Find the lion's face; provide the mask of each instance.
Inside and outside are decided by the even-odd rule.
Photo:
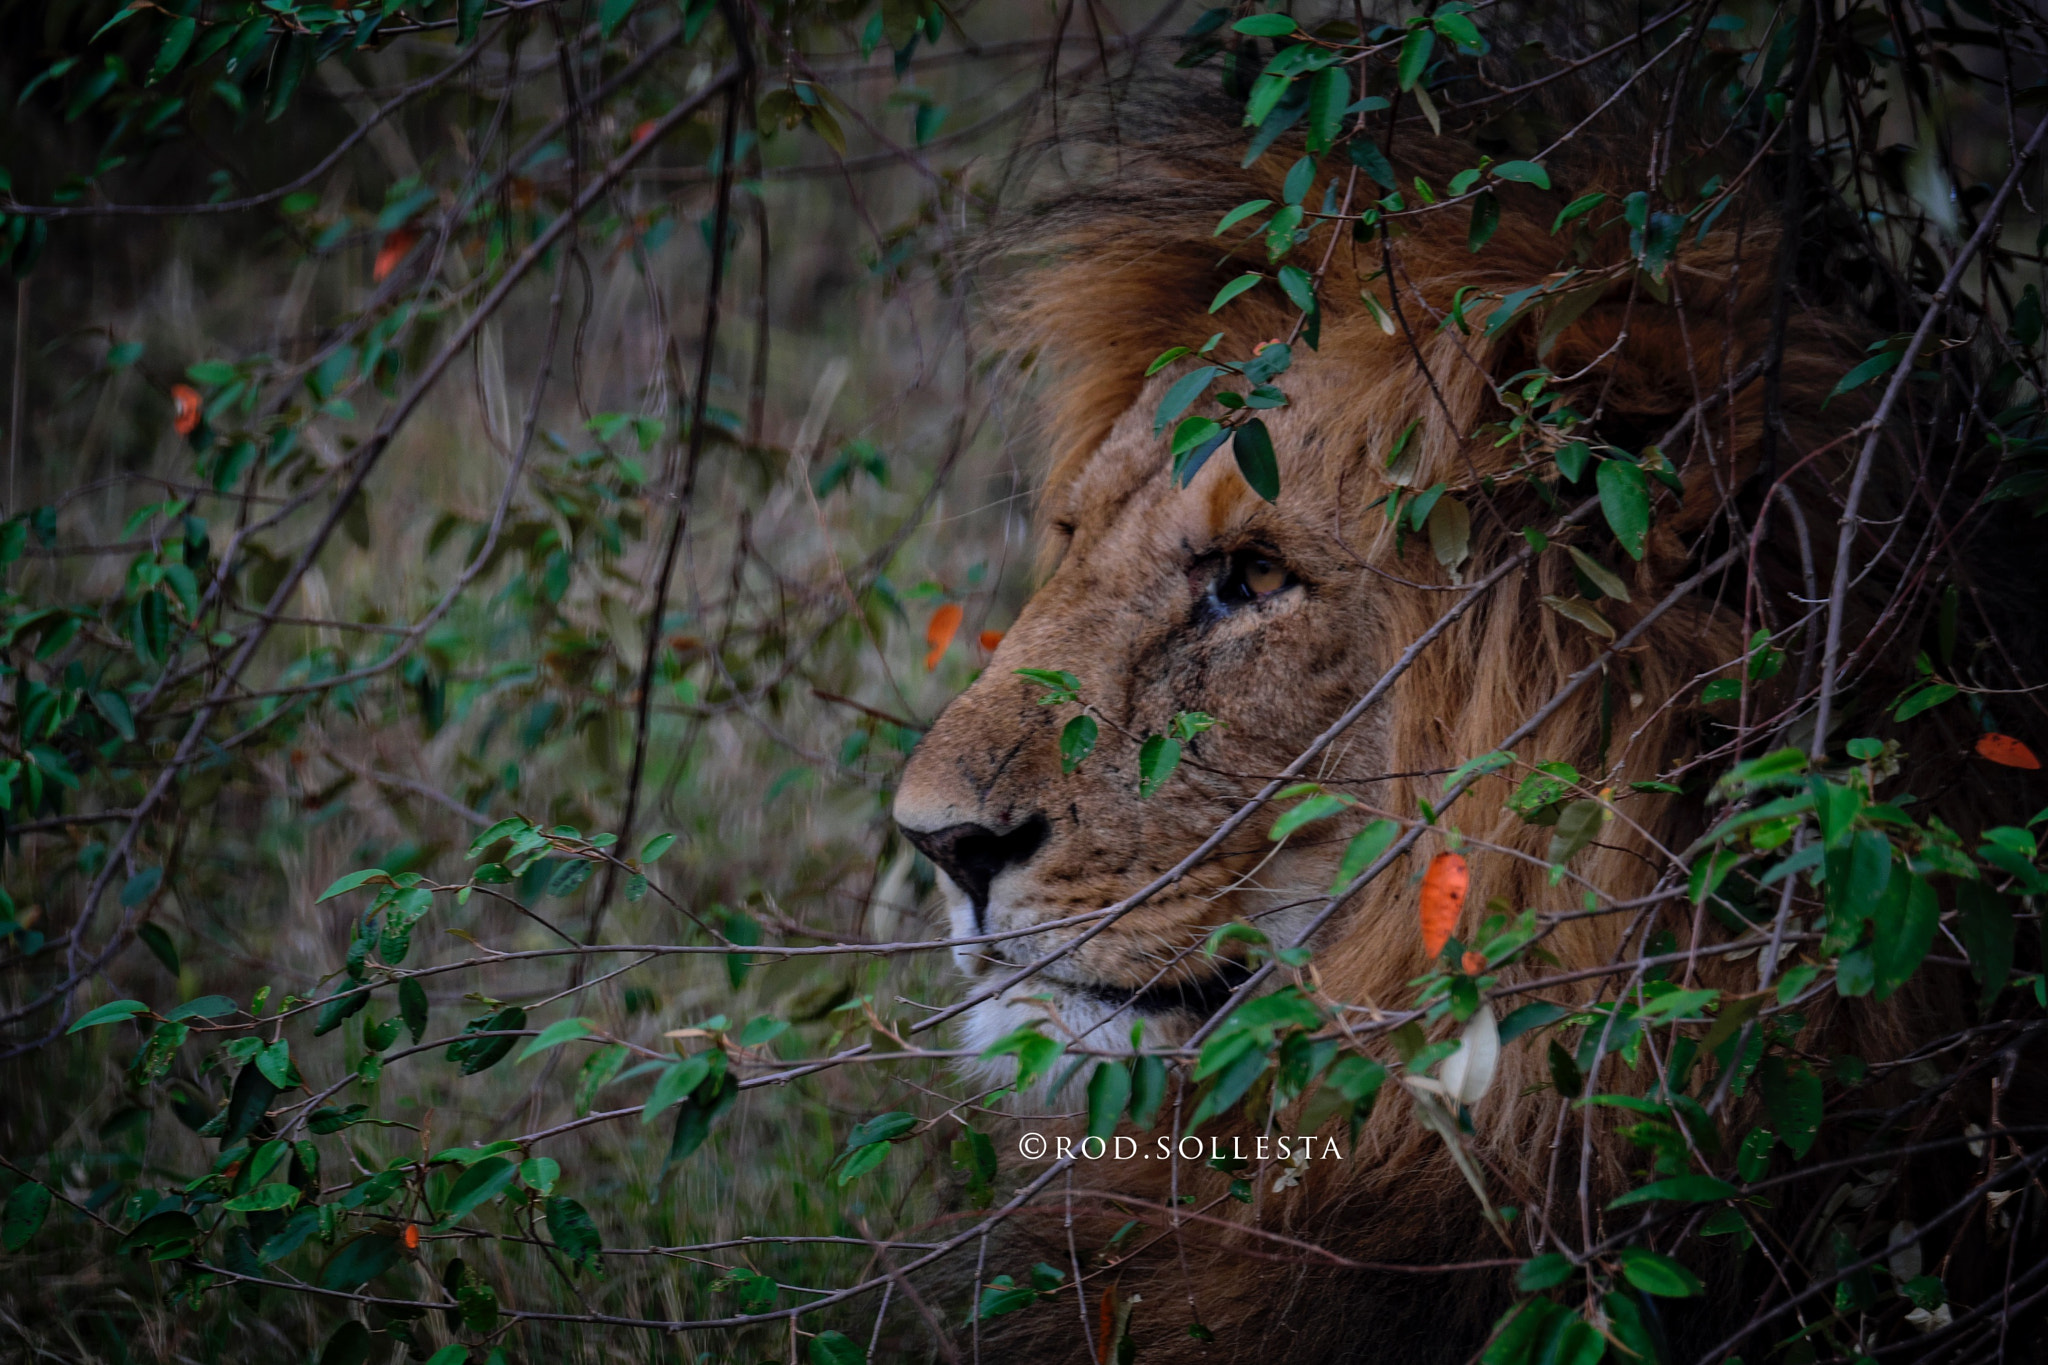
[[[948,707],[910,760],[894,809],[903,831],[940,868],[954,939],[1027,930],[1103,909],[1167,871],[1307,744],[1368,684],[1378,665],[1369,576],[1339,542],[1315,480],[1288,465],[1278,506],[1260,500],[1220,450],[1188,488],[1176,488],[1141,401],[1078,472],[1049,491],[1041,516],[1057,538],[1058,566],[1010,628],[982,677]],[[1144,1017],[1148,1042],[1184,1036],[1245,974],[1237,962],[1201,951],[1209,931],[1232,920],[1250,921],[1282,945],[1321,907],[1341,843],[1299,836],[1275,856],[1262,818],[1249,823],[1210,861],[1032,979],[975,1008],[967,1039],[977,1047],[1039,1017],[1090,1046],[1127,1046],[1132,1015]],[[1075,706],[1039,704],[1046,688],[1016,675],[1020,667],[1070,671],[1101,718],[1098,747],[1073,773],[1063,773],[1059,737]],[[1021,937],[955,946],[955,960],[979,987],[1087,930],[1087,921]],[[1140,799],[1140,744],[1185,712],[1203,712],[1218,723],[1189,742],[1180,768],[1152,797]],[[1382,771],[1378,730],[1356,726],[1313,775],[1356,779]],[[1291,421],[1272,423],[1283,441]]]

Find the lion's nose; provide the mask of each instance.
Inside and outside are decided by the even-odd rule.
[[[1035,813],[1005,833],[974,823],[959,823],[926,832],[903,826],[904,837],[939,866],[971,900],[978,911],[986,907],[992,881],[1004,870],[1027,861],[1045,841],[1050,829],[1045,815]]]

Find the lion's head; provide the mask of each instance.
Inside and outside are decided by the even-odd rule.
[[[1269,281],[1209,314],[1219,287],[1264,263],[1263,241],[1213,236],[1218,219],[1241,201],[1281,198],[1282,152],[1243,171],[1192,135],[1125,156],[1111,190],[1074,199],[1045,216],[1031,245],[1049,256],[1024,274],[1003,317],[1004,338],[1056,372],[1045,384],[1052,457],[1040,504],[1048,572],[977,682],[948,708],[913,756],[896,800],[899,825],[942,871],[959,966],[982,987],[1084,936],[1045,970],[975,1007],[968,1034],[979,1044],[1049,1015],[1056,1031],[1095,1047],[1117,1046],[1140,1016],[1151,1040],[1185,1037],[1245,976],[1234,954],[1202,951],[1216,927],[1238,920],[1288,944],[1320,913],[1348,834],[1376,811],[1413,819],[1459,764],[1512,743],[1520,762],[1485,783],[1452,823],[1502,851],[1474,853],[1471,904],[1574,905],[1589,884],[1617,896],[1648,889],[1683,803],[1628,785],[1667,779],[1695,751],[1701,684],[1741,654],[1745,630],[1789,610],[1781,587],[1797,570],[1768,556],[1663,600],[1703,566],[1710,528],[1731,511],[1774,518],[1771,542],[1796,561],[1795,513],[1765,508],[1761,377],[1774,235],[1767,213],[1730,211],[1658,282],[1631,270],[1625,231],[1551,234],[1550,221],[1572,196],[1603,186],[1597,162],[1559,173],[1556,193],[1505,186],[1506,215],[1483,256],[1468,250],[1463,214],[1421,218],[1392,242],[1346,242],[1323,262],[1319,335],[1291,337],[1283,407],[1262,411],[1280,468],[1277,500],[1255,493],[1223,447],[1182,487],[1154,417],[1171,385],[1204,359],[1192,354],[1146,380],[1148,361],[1223,330],[1212,355],[1246,362],[1294,326],[1296,315]],[[1595,495],[1592,470],[1540,493],[1555,453],[1506,432],[1540,364],[1595,431],[1675,471],[1674,488],[1650,479],[1653,523],[1645,543],[1624,548],[1597,512],[1558,533],[1559,517]],[[1322,986],[1351,1001],[1387,1002],[1421,969],[1410,866],[1374,882],[1317,937]],[[1210,856],[1099,931],[1091,918],[1166,874],[1386,677],[1386,692],[1298,773],[1362,804],[1276,844],[1267,837],[1277,807],[1244,821]],[[1585,775],[1584,793],[1619,793],[1618,814],[1563,887],[1548,887],[1540,856],[1549,835],[1500,810],[1500,797],[1538,761],[1565,761]],[[1789,423],[1800,427],[1846,362],[1823,319],[1795,318],[1782,378]],[[1078,704],[1053,704],[1023,669],[1069,672],[1100,727],[1094,751],[1077,764],[1063,758],[1061,737]],[[1440,181],[1479,158],[1471,148],[1424,137],[1398,154],[1402,176]],[[1184,760],[1145,796],[1142,745],[1186,716]],[[1588,961],[1611,948],[1612,921],[1561,933],[1568,954]],[[1364,196],[1339,169],[1316,181],[1307,198]],[[1549,530],[1561,544],[1475,589]],[[1655,616],[1614,654],[1589,620],[1625,633]],[[1451,504],[1442,520],[1415,515],[1434,489]],[[1779,594],[1764,604],[1743,601],[1742,582]],[[1557,698],[1539,728],[1515,738],[1528,716]]]
[[[1675,261],[1649,269],[1623,206],[1628,176],[1583,144],[1548,163],[1553,188],[1499,184],[1499,231],[1475,253],[1464,213],[1428,212],[1338,241],[1312,265],[1317,310],[1305,319],[1272,276],[1262,235],[1217,228],[1238,205],[1291,198],[1352,215],[1384,189],[1327,163],[1308,186],[1283,184],[1298,148],[1238,168],[1227,129],[1182,126],[1122,142],[1106,186],[1059,201],[1033,220],[996,331],[1041,371],[1049,453],[1039,512],[1045,543],[1042,582],[975,683],[950,705],[913,755],[896,796],[899,826],[941,871],[956,956],[974,997],[964,1040],[977,1049],[1029,1024],[1090,1052],[1187,1042],[1259,979],[1308,991],[1334,1019],[1386,1022],[1433,969],[1417,930],[1417,881],[1433,855],[1461,842],[1472,876],[1459,933],[1525,910],[1544,914],[1545,1000],[1583,1009],[1614,963],[1686,943],[1705,955],[1670,970],[1763,999],[1772,978],[1712,956],[1728,933],[1685,889],[1690,845],[1706,824],[1712,773],[1736,757],[1729,736],[1811,747],[1816,612],[1827,582],[1856,394],[1823,412],[1863,338],[1813,293],[1773,317],[1786,262],[1771,205],[1739,193],[1684,230]],[[1337,1168],[1237,1183],[1206,1169],[1118,1171],[1097,1198],[1162,1219],[1198,1190],[1209,1245],[1174,1217],[1172,1264],[1117,1266],[1118,1282],[1186,1301],[1237,1330],[1228,1358],[1268,1358],[1269,1329],[1286,1329],[1291,1359],[1467,1360],[1507,1291],[1467,1278],[1448,1302],[1403,1279],[1352,1278],[1323,1299],[1316,1264],[1246,1275],[1243,1255],[1278,1230],[1373,1262],[1461,1260],[1489,1239],[1460,1173],[1404,1104],[1382,1102]],[[1540,1047],[1508,1047],[1469,1120],[1486,1175],[1530,1209],[1549,1206],[1568,1120],[1585,1141],[1572,1235],[1592,1242],[1605,1195],[1636,1167],[1615,1112],[1578,1111]],[[1169,397],[1196,368],[1219,359],[1273,373],[1285,404],[1244,378],[1224,385],[1258,408],[1277,458],[1278,496],[1262,497],[1257,452],[1219,448],[1184,482],[1167,443],[1179,414],[1239,415]],[[1811,1056],[1899,1057],[1903,1010],[1801,1001]],[[1445,185],[1481,159],[1474,146],[1404,132],[1391,157],[1397,182]],[[1353,832],[1390,817],[1410,840],[1378,878],[1333,901]],[[1274,793],[1300,780],[1351,803],[1276,840]],[[1878,567],[1843,604],[1850,634],[1881,622],[1889,569]],[[1562,799],[1601,812],[1558,853],[1539,809]],[[1649,516],[1632,524],[1578,438],[1635,481]],[[1890,694],[1894,650],[1859,660],[1867,697]],[[1450,968],[1536,989],[1536,968],[1484,962]],[[1092,752],[1066,738],[1083,714],[1096,723]],[[1539,763],[1562,785],[1523,800]],[[1220,306],[1219,292],[1250,270],[1264,278]],[[1156,757],[1172,741],[1185,750],[1169,777]],[[1952,994],[1909,1007],[1951,1017]],[[1605,191],[1594,214],[1560,212]]]

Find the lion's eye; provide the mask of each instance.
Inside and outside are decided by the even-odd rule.
[[[1258,549],[1239,550],[1231,556],[1214,587],[1215,596],[1225,607],[1238,607],[1275,595],[1294,585],[1297,581],[1281,561]]]

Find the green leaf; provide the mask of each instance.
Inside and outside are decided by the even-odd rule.
[[[1546,1332],[1565,1311],[1550,1299],[1536,1298],[1510,1308],[1496,1329],[1491,1343],[1481,1356],[1482,1365],[1529,1365]]]
[[[328,1135],[364,1121],[368,1106],[362,1102],[343,1107],[323,1106],[314,1110],[308,1119],[308,1126],[313,1133],[320,1135]]]
[[[1498,200],[1491,190],[1483,190],[1472,199],[1468,232],[1468,245],[1471,252],[1477,253],[1484,247],[1498,226],[1500,212]]]
[[[1380,147],[1368,140],[1360,138],[1348,143],[1347,152],[1351,161],[1384,189],[1390,191],[1399,188],[1396,175],[1389,161]]]
[[[1265,501],[1275,504],[1280,492],[1280,478],[1275,454],[1269,431],[1262,419],[1252,418],[1237,428],[1232,443],[1238,469],[1248,485]]]
[[[120,903],[124,908],[131,908],[146,901],[155,893],[162,881],[162,869],[154,867],[144,869],[126,880],[119,897]]]
[[[1097,1064],[1091,1074],[1087,1089],[1088,1111],[1087,1135],[1106,1139],[1112,1134],[1131,1097],[1132,1077],[1130,1068],[1122,1062],[1105,1061]]]
[[[1317,306],[1313,278],[1304,268],[1293,265],[1284,265],[1277,272],[1277,281],[1291,302],[1303,313],[1315,313]]]
[[[1255,1045],[1248,1048],[1215,1074],[1189,1121],[1189,1130],[1198,1128],[1210,1118],[1225,1112],[1242,1097],[1267,1067],[1269,1057],[1265,1048]]]
[[[1167,1075],[1164,1061],[1159,1056],[1138,1056],[1134,1066],[1129,1111],[1132,1120],[1137,1127],[1148,1129],[1153,1126],[1165,1096]]]
[[[173,20],[167,27],[156,58],[144,84],[152,85],[172,73],[189,50],[197,29],[196,17],[184,16]]]
[[[49,1188],[37,1182],[25,1181],[11,1192],[0,1215],[0,1246],[10,1253],[21,1251],[42,1227],[53,1197]]]
[[[1354,835],[1348,844],[1330,888],[1330,894],[1335,895],[1354,880],[1382,856],[1398,835],[1401,827],[1395,820],[1382,818],[1374,821]]]
[[[1163,433],[1202,393],[1222,371],[1217,366],[1203,366],[1191,371],[1174,382],[1163,397],[1155,417],[1154,430],[1155,436]]]
[[[1271,206],[1273,201],[1269,199],[1255,199],[1239,205],[1223,216],[1211,236],[1219,236],[1244,220]],[[1176,347],[1162,355],[1147,372],[1147,378],[1172,360],[1188,353],[1188,347]]]
[[[1517,1276],[1517,1291],[1524,1293],[1534,1293],[1553,1288],[1567,1281],[1577,1269],[1564,1254],[1553,1252],[1536,1257],[1522,1265]]]
[[[397,1237],[382,1233],[370,1233],[356,1238],[342,1246],[328,1261],[319,1275],[319,1285],[328,1289],[351,1292],[395,1265],[401,1259]]]
[[[608,41],[634,8],[637,0],[602,0],[598,13],[598,17],[601,37]]]
[[[1571,1013],[1567,1008],[1546,1002],[1535,1002],[1518,1008],[1504,1018],[1498,1027],[1499,1041],[1503,1047],[1521,1035],[1555,1022]]]
[[[1146,739],[1141,747],[1139,757],[1140,778],[1139,793],[1142,798],[1149,798],[1168,780],[1180,762],[1182,747],[1179,741],[1155,734]]]
[[[1687,1174],[1654,1181],[1613,1200],[1607,1206],[1610,1210],[1636,1204],[1658,1201],[1682,1202],[1707,1202],[1735,1197],[1740,1193],[1736,1187],[1721,1179],[1703,1174]]]
[[[849,1133],[845,1148],[848,1153],[873,1144],[890,1142],[908,1133],[917,1126],[916,1116],[906,1111],[891,1111],[858,1123]]]
[[[239,1006],[232,998],[222,995],[210,995],[193,999],[177,1006],[164,1014],[165,1021],[176,1022],[196,1018],[216,1019],[237,1013]]]
[[[1803,1158],[1815,1141],[1823,1113],[1822,1082],[1817,1075],[1803,1067],[1790,1068],[1783,1057],[1773,1055],[1765,1058],[1758,1073],[1766,1109],[1778,1136],[1797,1157]]]
[[[504,1156],[489,1156],[472,1163],[463,1173],[449,1193],[438,1227],[443,1230],[451,1228],[482,1204],[495,1198],[509,1188],[517,1172],[515,1164]]]
[[[365,1365],[375,1348],[370,1332],[361,1322],[354,1319],[345,1319],[330,1337],[319,1358],[318,1365]]]
[[[542,1206],[545,1215],[549,1239],[576,1265],[593,1264],[602,1245],[600,1236],[590,1215],[580,1203],[566,1196],[553,1196],[545,1199]]]
[[[1574,546],[1566,545],[1568,554],[1581,573],[1605,596],[1625,603],[1631,600],[1627,586],[1619,576]]]
[[[90,1011],[71,1024],[66,1030],[67,1035],[89,1028],[111,1023],[116,1023],[149,1013],[149,1007],[140,1001],[122,1000],[105,1004]]]
[[[515,1035],[459,1039],[449,1046],[448,1058],[459,1062],[462,1075],[473,1075],[492,1067],[508,1055],[518,1040]],[[525,1028],[525,1010],[518,1006],[508,1006],[496,1014],[466,1027],[465,1033],[515,1034]]]
[[[2015,926],[2012,904],[2009,899],[1977,881],[1959,881],[1956,885],[1959,936],[1968,954],[1972,971],[1981,985],[1980,1005],[1988,1009],[2006,983],[2013,959]]]
[[[854,1150],[842,1160],[835,1182],[841,1187],[881,1165],[886,1161],[890,1149],[888,1144],[874,1144]]]
[[[279,1038],[254,1055],[254,1064],[263,1076],[281,1091],[295,1087],[300,1082],[290,1060],[288,1039]]]
[[[1545,595],[1540,599],[1544,605],[1598,635],[1610,640],[1617,639],[1617,634],[1612,624],[1591,604],[1576,598],[1565,598],[1553,595]]]
[[[1168,349],[1155,358],[1145,371],[1145,377],[1150,378],[1173,362],[1190,353],[1190,348],[1183,346],[1177,346]]]
[[[522,1062],[538,1054],[570,1041],[589,1036],[594,1027],[590,1020],[580,1017],[573,1017],[557,1021],[541,1031],[516,1058],[514,1062]]]
[[[419,1043],[423,1037],[429,1017],[429,1003],[424,990],[416,978],[406,977],[399,982],[398,993],[400,1015],[414,1043]]]
[[[1010,1275],[996,1275],[988,1285],[984,1286],[976,1310],[976,1319],[982,1322],[1029,1306],[1038,1300],[1038,1292],[1032,1288],[1016,1286]]]
[[[1298,26],[1296,20],[1289,16],[1277,14],[1260,14],[1238,20],[1232,27],[1236,32],[1255,37],[1281,37],[1293,33]]]
[[[1933,944],[1941,912],[1932,886],[1922,877],[1902,870],[1895,875],[1904,883],[1905,893],[1899,896],[1888,895],[1879,906],[1872,946],[1875,969],[1875,998],[1881,1003],[1916,972]]]
[[[1461,9],[1451,5],[1446,5],[1432,16],[1431,23],[1436,32],[1457,45],[1475,51],[1485,47],[1484,41],[1476,25]]]
[[[1263,280],[1265,276],[1257,272],[1247,272],[1223,286],[1215,296],[1207,311],[1211,314],[1215,313],[1235,298]],[[1155,430],[1163,429],[1163,422]]]
[[[640,859],[643,864],[657,861],[676,841],[676,836],[670,833],[661,833],[649,839],[643,848]]]
[[[1604,202],[1608,196],[1603,192],[1592,192],[1576,198],[1558,214],[1550,231],[1553,235],[1564,226],[1594,209]]]
[[[1545,1358],[1552,1365],[1597,1365],[1606,1355],[1607,1342],[1598,1329],[1584,1319],[1574,1319],[1564,1324],[1546,1351]]]
[[[268,1183],[257,1187],[226,1202],[222,1207],[229,1212],[271,1211],[289,1208],[298,1203],[300,1192],[297,1187],[287,1183]]]
[[[389,875],[381,869],[371,868],[344,875],[329,886],[316,900],[316,904],[323,902],[365,885],[375,879],[382,878],[388,879]]]
[[[530,822],[520,817],[509,817],[493,824],[475,838],[469,848],[466,857],[477,858],[491,845],[501,840],[527,831],[533,828]]]
[[[1529,184],[1548,191],[1552,186],[1547,171],[1539,163],[1518,160],[1500,163],[1491,168],[1494,175],[1502,180]]]
[[[1943,683],[1935,683],[1923,687],[1900,702],[1893,714],[1894,721],[1904,722],[1959,695],[1958,687]]]
[[[1330,66],[1316,73],[1310,80],[1307,113],[1308,131],[1305,145],[1308,152],[1318,156],[1332,146],[1340,133],[1351,90],[1351,80],[1348,70],[1341,66]]]
[[[1170,450],[1175,459],[1176,466],[1184,466],[1191,452],[1205,446],[1212,450],[1222,439],[1223,429],[1217,421],[1207,417],[1197,416],[1183,419],[1176,428],[1170,441]]]
[[[1278,842],[1307,824],[1342,813],[1351,804],[1339,795],[1326,792],[1316,792],[1281,814],[1274,822],[1269,832],[1269,839]]]
[[[670,1064],[659,1076],[643,1109],[642,1122],[650,1125],[662,1112],[681,1101],[709,1076],[712,1065],[709,1053],[699,1053],[689,1058]]]
[[[1018,1072],[1012,1090],[1021,1091],[1040,1075],[1044,1073],[1063,1052],[1061,1043],[1039,1032],[1036,1026],[1026,1026],[1015,1030],[983,1050],[978,1060],[991,1061],[1003,1056],[1014,1055],[1018,1061]]]
[[[1743,683],[1738,679],[1724,679],[1713,680],[1702,690],[1701,699],[1703,703],[1711,704],[1738,699],[1742,693]]]
[[[1823,406],[1834,398],[1851,391],[1890,371],[1898,365],[1904,354],[1903,350],[1887,350],[1864,361],[1848,371],[1831,391]]]
[[[1674,1260],[1642,1248],[1630,1247],[1620,1253],[1623,1274],[1630,1284],[1648,1294],[1664,1297],[1692,1297],[1701,1293],[1704,1287],[1691,1272]]]
[[[560,1177],[560,1164],[551,1158],[537,1157],[525,1160],[519,1164],[518,1175],[521,1183],[544,1197],[550,1193]]]
[[[1074,717],[1063,727],[1060,738],[1060,747],[1063,773],[1070,774],[1095,750],[1100,728],[1092,716],[1083,714]]]
[[[1644,558],[1646,539],[1650,521],[1649,499],[1644,474],[1639,466],[1624,460],[1610,459],[1601,461],[1596,472],[1596,482],[1605,519],[1625,551],[1639,562]]]
[[[131,711],[126,700],[120,692],[112,689],[98,689],[89,694],[94,708],[117,734],[125,741],[133,742],[136,734]]]
[[[808,1365],[864,1365],[868,1358],[864,1350],[845,1334],[832,1330],[828,1330],[811,1337],[807,1347]]]
[[[1428,27],[1418,27],[1410,30],[1401,47],[1397,65],[1398,86],[1404,91],[1412,89],[1425,72],[1435,45],[1435,32]]]

